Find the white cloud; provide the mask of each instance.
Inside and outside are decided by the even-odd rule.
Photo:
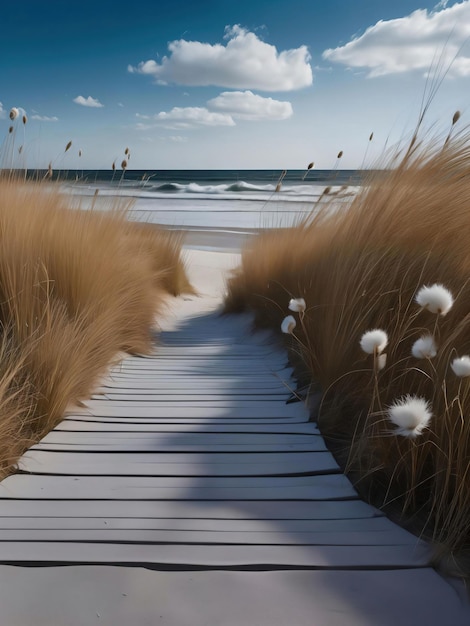
[[[122,108],[124,108],[124,104],[122,102],[118,102],[118,106]]]
[[[160,83],[174,83],[195,86],[204,86],[213,85],[237,89],[258,89],[264,91],[287,91],[311,85],[313,80],[308,49],[304,44],[298,48],[278,52],[275,46],[263,42],[255,34],[235,25],[226,29],[227,44],[212,44],[195,41],[177,40],[168,44],[169,56],[164,56],[161,63],[151,60],[139,63],[137,67],[128,65],[129,71],[153,76]]]
[[[207,107],[175,107],[168,112],[162,111],[154,115],[136,113],[136,117],[143,121],[136,124],[137,130],[146,130],[162,125],[167,128],[174,129],[184,129],[213,126],[234,126],[236,119],[245,121],[284,120],[292,116],[293,112],[291,103],[257,95],[250,91],[235,91],[231,92],[224,92],[207,102]]]
[[[59,118],[55,116],[43,116],[36,114],[35,114],[31,116],[31,119],[34,120],[48,122],[53,122],[58,121]]]
[[[234,126],[235,123],[232,117],[226,113],[211,112],[206,107],[174,107],[170,112],[160,112],[153,117],[156,121],[161,122],[169,123],[169,127],[176,128],[185,128],[193,126]]]
[[[352,39],[346,45],[324,51],[323,59],[344,64],[350,67],[368,69],[368,77],[373,77],[415,70],[429,71],[437,62],[446,69],[451,63],[450,74],[458,76],[470,76],[470,57],[464,55],[461,49],[470,37],[470,0],[466,0],[448,7],[446,2],[440,2],[433,11],[417,10],[405,17],[387,21],[380,21],[366,29],[363,35]]]
[[[280,101],[256,95],[250,91],[234,91],[232,92],[224,92],[215,98],[208,101],[208,108],[229,114],[234,118],[253,121],[268,120],[283,120],[292,116],[293,112],[291,103],[286,101]]]
[[[6,111],[4,110],[2,102],[0,102],[0,119],[7,117],[6,116]]]
[[[80,95],[73,99],[73,102],[86,107],[100,108],[104,106],[104,105],[100,103],[98,99],[92,98],[93,97],[89,96],[86,98]]]
[[[170,141],[177,143],[183,143],[187,142],[187,137],[179,135],[172,135],[168,137]]]

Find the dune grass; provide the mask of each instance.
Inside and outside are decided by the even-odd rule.
[[[96,211],[82,210],[58,192],[57,187],[39,183],[28,183],[5,176],[0,182],[0,445],[0,477],[9,472],[21,453],[51,429],[62,417],[67,406],[89,397],[92,388],[119,352],[148,353],[151,349],[156,314],[163,311],[165,296],[192,290],[186,275],[181,254],[181,238],[176,234],[159,229],[149,224],[136,224],[127,220],[125,210]]]
[[[468,576],[470,568],[470,377],[457,377],[451,366],[453,359],[470,353],[470,135],[467,131],[449,140],[419,142],[415,137],[407,150],[388,164],[389,170],[371,179],[350,203],[335,211],[331,205],[294,227],[261,234],[243,252],[241,265],[229,281],[225,306],[227,312],[254,311],[256,325],[281,330],[281,321],[291,312],[297,323],[292,335],[284,335],[301,380],[309,381],[323,393],[318,419],[319,426],[361,494],[415,531],[435,540],[437,560]],[[409,394],[428,401],[433,418],[417,437],[400,435],[390,419],[390,405]],[[420,307],[415,299],[422,285],[444,284],[456,300],[451,310],[443,317]],[[377,328],[387,332],[386,365],[380,370],[373,355],[363,353],[359,342],[366,331]],[[438,350],[434,358],[416,359],[411,353],[415,341],[426,334],[433,336]],[[288,311],[289,298],[305,298],[307,308],[304,315]]]

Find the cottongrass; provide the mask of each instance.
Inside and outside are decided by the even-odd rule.
[[[382,353],[385,348],[388,344],[388,336],[386,332],[380,329],[374,329],[363,334],[360,341],[360,346],[363,351],[368,354],[373,354],[378,355]]]
[[[466,361],[452,367],[457,349],[467,353],[470,347],[470,213],[466,208],[470,202],[470,133],[466,131],[452,137],[444,147],[441,136],[424,142],[414,136],[411,145],[398,152],[380,173],[371,173],[360,193],[338,211],[324,196],[312,215],[297,226],[261,233],[243,252],[241,264],[228,284],[226,311],[253,311],[257,326],[280,330],[287,294],[301,293],[307,302],[316,304],[295,331],[296,345],[288,341],[292,360],[301,381],[311,380],[326,392],[317,421],[342,466],[348,465],[349,474],[362,496],[404,520],[411,516],[418,532],[435,539],[455,560],[470,549],[470,418],[470,391],[459,376],[470,371]],[[416,436],[390,436],[389,421],[376,402],[371,415],[371,397],[374,393],[383,407],[392,407],[398,398],[410,396],[425,399],[432,405],[432,427],[409,423],[408,431]],[[364,355],[358,341],[367,329],[387,329],[388,340],[386,364],[377,376],[380,353],[374,358],[375,372],[364,366]],[[379,339],[367,345],[368,355],[383,348]],[[415,343],[426,336],[433,337],[436,353],[430,341]],[[415,354],[426,357],[417,365]]]
[[[288,306],[289,310],[303,314],[305,312],[306,308],[306,304],[305,299],[301,298],[292,298],[289,302]]]
[[[410,438],[415,438],[422,434],[423,430],[428,427],[432,417],[431,407],[428,401],[423,398],[409,395],[395,401],[388,409],[387,415],[389,420],[398,427],[394,430],[394,434]]]
[[[432,335],[428,334],[423,336],[416,340],[412,347],[412,355],[417,359],[430,359],[434,358],[437,354],[437,348],[436,343]]]
[[[451,367],[456,376],[461,378],[470,376],[470,356],[467,355],[454,359],[451,364]]]
[[[289,315],[284,318],[281,324],[281,329],[283,333],[288,334],[292,334],[294,330],[296,327],[296,322],[295,318],[291,315]]]
[[[445,287],[439,284],[434,284],[430,287],[424,286],[420,289],[416,296],[416,302],[423,308],[428,310],[432,313],[444,316],[449,312],[453,305],[454,300],[451,292]]]

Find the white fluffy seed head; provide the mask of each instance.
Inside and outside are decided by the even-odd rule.
[[[360,346],[363,351],[368,354],[380,354],[384,350],[388,343],[388,336],[386,332],[380,329],[376,329],[365,332],[361,338],[360,342]]]
[[[291,311],[300,313],[304,313],[306,308],[306,303],[304,299],[302,298],[292,298],[289,303],[288,307]]]
[[[433,337],[430,335],[424,335],[417,340],[416,340],[412,347],[412,356],[418,359],[430,359],[435,357],[437,353],[437,347]]]
[[[388,409],[388,417],[391,422],[397,426],[393,433],[410,438],[414,438],[422,434],[423,430],[427,428],[432,417],[431,407],[428,401],[423,398],[416,396],[406,395],[393,403]]]
[[[459,377],[466,377],[470,376],[470,356],[465,355],[459,358],[455,358],[451,364],[451,367],[454,373]]]
[[[421,307],[426,309],[435,314],[446,315],[452,307],[454,301],[451,292],[444,286],[437,283],[429,287],[424,286],[419,290],[416,296],[416,301]]]
[[[286,317],[282,321],[281,325],[281,329],[283,333],[288,334],[292,334],[296,326],[296,321],[294,317],[290,315]]]

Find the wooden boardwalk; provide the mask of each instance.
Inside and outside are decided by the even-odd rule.
[[[292,382],[285,354],[266,340],[266,336],[249,334],[249,319],[221,317],[213,311],[218,302],[217,292],[206,297],[179,302],[176,322],[162,333],[156,356],[127,358],[114,368],[85,408],[69,413],[62,423],[20,459],[19,472],[0,483],[0,601],[2,626],[154,625],[177,626],[336,626],[393,625],[470,625],[470,611],[454,589],[429,566],[430,548],[360,500],[334,460],[302,403],[286,404]]]

